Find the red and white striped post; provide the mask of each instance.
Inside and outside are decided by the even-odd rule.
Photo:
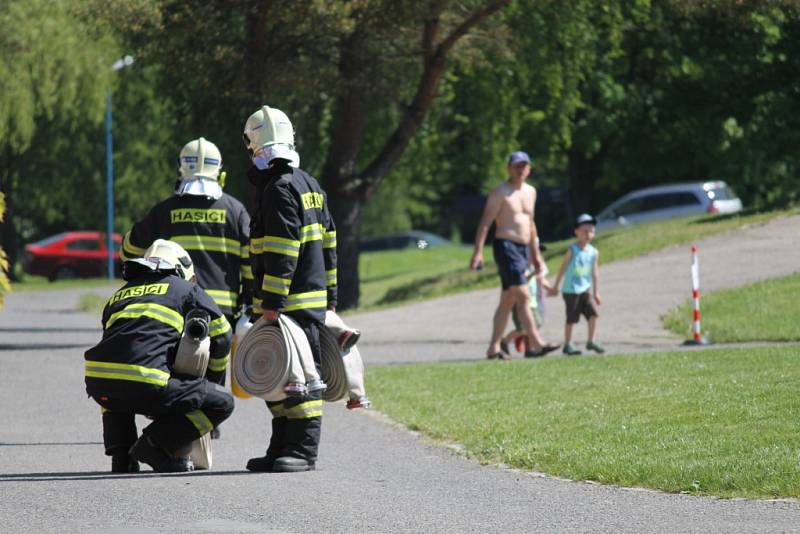
[[[697,249],[697,245],[692,245],[691,249],[692,259],[691,268],[692,286],[693,308],[693,339],[687,340],[685,344],[690,345],[705,345],[709,342],[703,338],[701,334],[700,313],[699,284],[699,263]]]

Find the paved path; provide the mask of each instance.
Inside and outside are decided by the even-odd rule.
[[[491,320],[499,298],[499,289],[488,289],[430,300],[416,304],[348,317],[348,321],[366,332],[360,346],[370,363],[400,363],[424,361],[483,359],[491,331]],[[690,246],[672,247],[630,260],[603,265],[601,251],[601,293],[605,303],[599,308],[598,337],[609,353],[678,349],[684,338],[662,329],[659,316],[691,297]],[[727,287],[735,287],[761,279],[800,272],[800,216],[774,218],[769,224],[752,226],[729,234],[715,236],[699,241],[701,293]],[[546,299],[544,338],[555,343],[563,341],[564,303],[560,297]],[[585,343],[585,322],[574,328],[573,340]]]
[[[9,295],[6,309],[0,315],[0,369],[5,380],[0,392],[0,532],[104,533],[109,532],[544,532],[751,532],[800,531],[799,502],[721,500],[573,482],[475,464],[392,425],[376,413],[349,413],[341,404],[327,405],[319,470],[301,474],[251,474],[242,469],[247,458],[264,452],[268,416],[264,405],[254,400],[240,401],[232,418],[223,425],[223,440],[215,442],[214,471],[175,475],[110,475],[102,449],[99,410],[83,393],[82,352],[97,340],[100,332],[98,316],[73,312],[78,296],[86,290]],[[487,321],[496,298],[495,292],[481,292],[350,318],[367,333],[362,352],[373,363],[482,357]],[[641,307],[629,313],[618,310],[619,297],[612,296],[630,272],[653,280],[668,260],[686,268],[686,251],[674,250],[606,267],[605,338],[615,350],[671,346],[679,340],[660,334],[644,316],[663,305],[665,309],[683,299],[685,276],[667,277],[631,296]],[[768,253],[770,229],[753,229],[738,237],[752,249]],[[706,275],[706,287],[733,285],[753,278],[728,271],[724,282]],[[796,256],[768,262],[772,273],[790,272],[798,264]],[[715,239],[702,243],[704,270],[712,270]],[[625,343],[617,316],[629,321],[635,344]],[[554,305],[549,313],[556,318],[561,313]],[[678,295],[666,290],[672,284]],[[107,296],[114,288],[99,291]]]

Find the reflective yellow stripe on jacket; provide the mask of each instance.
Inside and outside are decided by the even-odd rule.
[[[92,361],[85,361],[85,377],[119,380],[123,380],[146,383],[158,386],[166,386],[169,380],[170,374],[162,370],[135,365]]]
[[[221,335],[231,330],[231,327],[226,317],[222,316],[218,318],[213,320],[212,320],[209,326],[209,336],[213,337]]]
[[[146,317],[157,320],[174,328],[179,332],[183,332],[184,320],[182,315],[168,307],[153,303],[134,303],[128,305],[121,310],[111,315],[104,326],[106,330],[119,319],[134,319],[142,317]]]
[[[318,223],[313,224],[304,226],[300,228],[301,243],[309,242],[323,239],[323,235],[324,227]]]
[[[262,291],[283,295],[289,295],[292,280],[290,279],[277,277],[269,275],[264,275],[262,282]]]
[[[252,254],[259,254],[269,252],[295,257],[299,257],[300,241],[281,237],[280,236],[268,236],[252,239],[250,249]]]
[[[323,248],[334,248],[337,246],[336,231],[335,230],[328,232],[323,230]]]
[[[209,358],[208,369],[213,372],[219,372],[224,371],[230,359],[230,352],[226,356],[219,358]]]
[[[199,250],[215,252],[219,252],[241,256],[241,245],[237,240],[221,237],[204,236],[194,235],[181,235],[177,236],[173,236],[169,239],[179,244],[186,250]]]
[[[225,290],[205,289],[206,293],[210,296],[218,306],[223,307],[235,307],[238,295],[237,293]]]
[[[325,290],[291,294],[288,295],[283,311],[287,312],[296,310],[314,308],[325,308],[327,305],[327,291]]]
[[[326,272],[327,285],[330,286],[337,285],[337,270],[335,267],[334,269],[328,270]]]

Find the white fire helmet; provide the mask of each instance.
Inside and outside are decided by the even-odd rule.
[[[185,249],[180,245],[173,241],[161,239],[156,239],[145,252],[143,257],[149,260],[153,258],[158,258],[170,264],[175,270],[177,275],[188,281],[192,281],[195,275],[193,264],[191,258]]]
[[[262,148],[277,144],[284,144],[294,148],[294,129],[286,114],[280,110],[265,105],[249,117],[244,125],[243,139],[246,147],[251,155]]]
[[[222,160],[220,152],[216,145],[202,137],[187,143],[181,150],[179,158],[180,165],[179,170],[182,179],[193,177],[203,178],[217,180],[222,166]]]

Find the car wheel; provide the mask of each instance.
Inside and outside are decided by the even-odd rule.
[[[75,269],[69,266],[62,266],[57,269],[50,277],[50,281],[71,279],[76,278],[76,273]]]

